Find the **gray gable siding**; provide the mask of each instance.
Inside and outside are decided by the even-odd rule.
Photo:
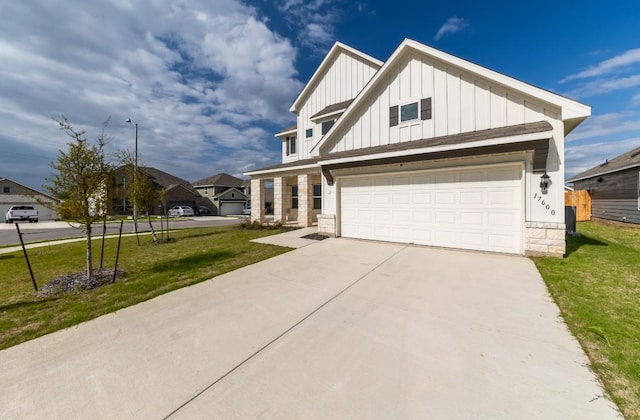
[[[593,177],[578,181],[574,183],[575,190],[589,190],[592,202],[592,217],[596,218],[640,224],[639,196],[640,192],[639,178],[640,168],[634,168],[626,170]]]

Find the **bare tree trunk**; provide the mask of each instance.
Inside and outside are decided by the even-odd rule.
[[[87,275],[89,280],[92,279],[92,245],[91,243],[92,227],[90,223],[87,223],[86,228],[86,234],[87,238],[86,245],[87,270]]]

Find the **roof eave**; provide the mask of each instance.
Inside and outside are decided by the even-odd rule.
[[[615,168],[608,170],[585,176],[578,175],[566,181],[572,183],[576,182],[609,174],[622,171],[636,168],[640,166],[640,162],[639,162],[621,167]]]

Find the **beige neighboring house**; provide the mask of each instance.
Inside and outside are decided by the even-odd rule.
[[[13,205],[29,205],[34,207],[38,212],[38,217],[39,221],[54,220],[59,219],[58,215],[51,207],[60,201],[56,198],[7,178],[0,178],[0,209],[4,220],[4,213]]]
[[[192,185],[206,200],[202,205],[209,208],[214,215],[240,215],[249,202],[249,198],[245,191],[245,180],[240,179],[225,173],[221,173],[193,182]]]
[[[290,108],[296,116],[296,124],[275,134],[282,143],[282,163],[246,172],[251,178],[252,220],[266,220],[262,205],[265,185],[274,183],[274,220],[305,226],[317,225],[320,233],[345,237],[517,254],[562,256],[565,252],[564,187],[564,138],[591,114],[590,107],[406,38],[385,62],[338,42],[330,50]]]

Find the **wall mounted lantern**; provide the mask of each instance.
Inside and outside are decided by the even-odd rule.
[[[546,194],[551,183],[550,176],[545,172],[541,177],[540,186],[542,194]]]

